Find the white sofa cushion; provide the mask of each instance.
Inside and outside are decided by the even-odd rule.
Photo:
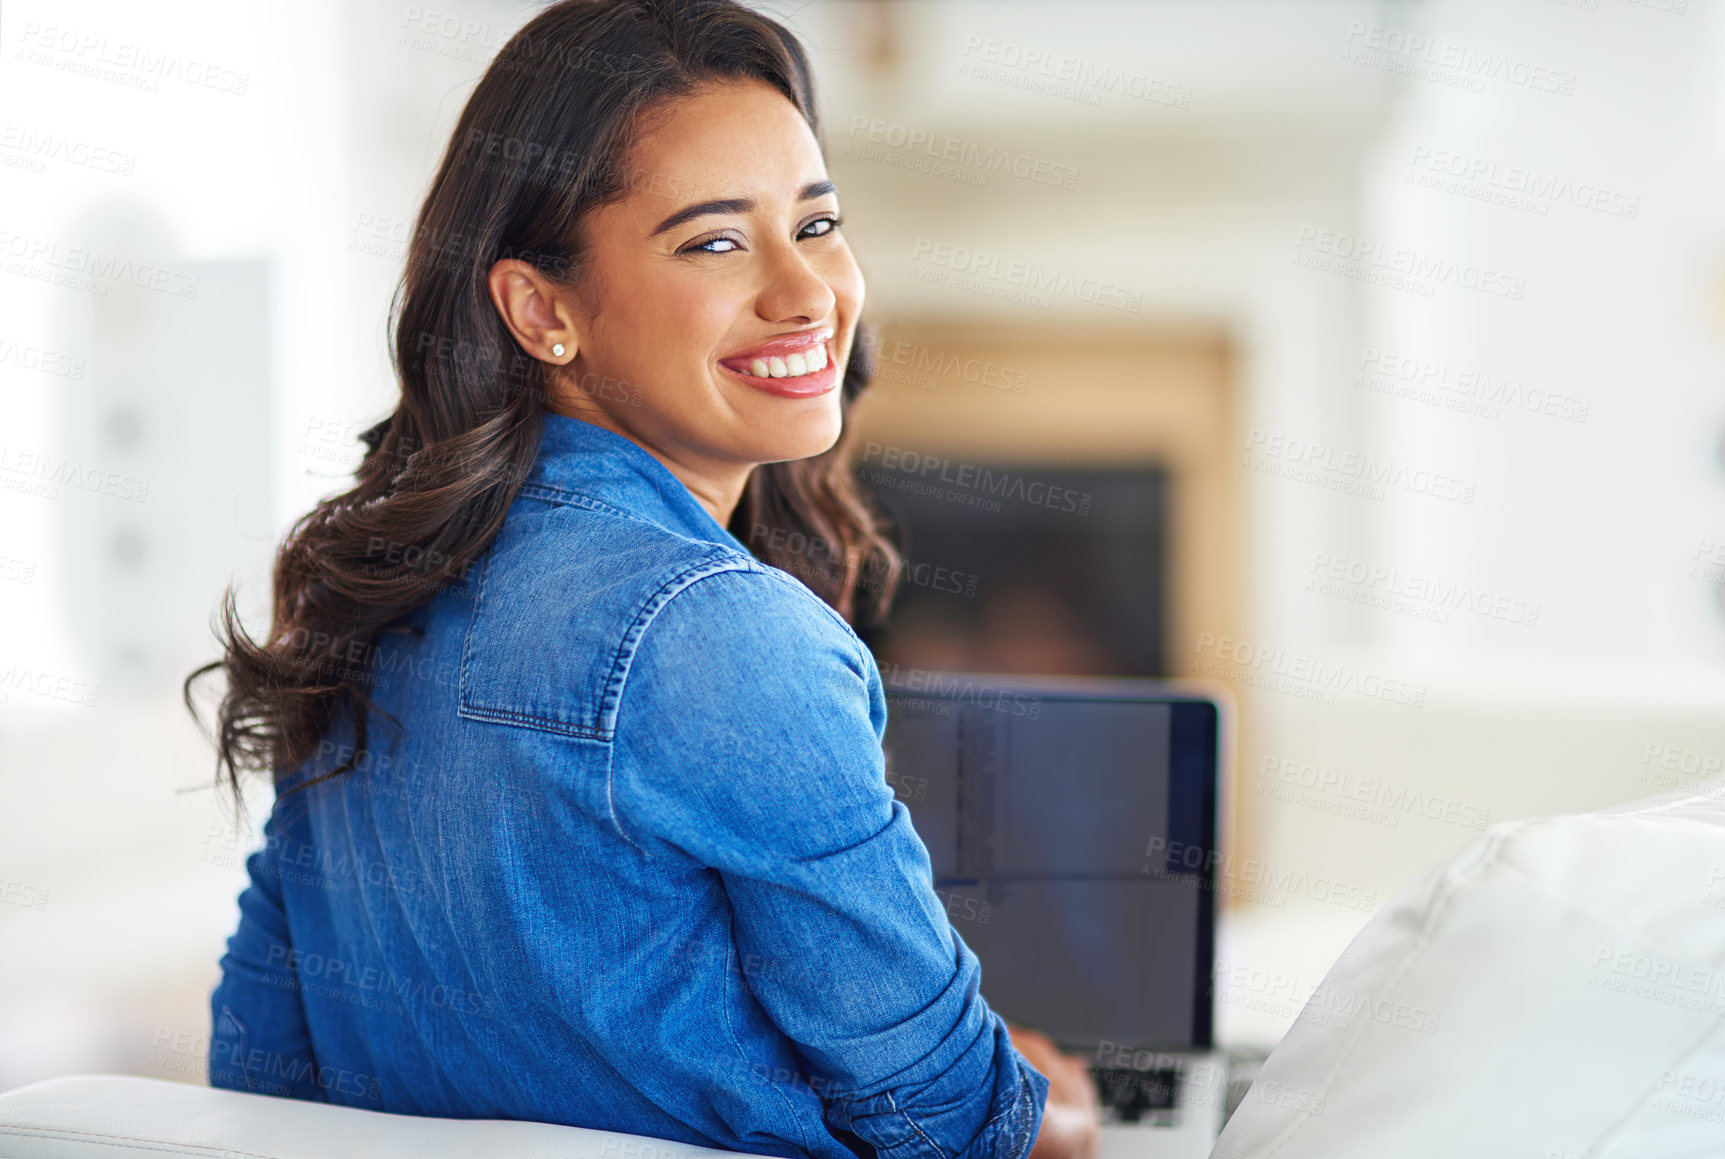
[[[161,1159],[165,1156],[196,1156],[209,1159],[594,1159],[734,1159],[734,1153],[618,1133],[523,1121],[442,1119],[396,1115],[132,1076],[80,1075],[46,1080],[0,1094],[0,1154],[10,1159]]]
[[[1673,1159],[1725,1154],[1725,786],[1698,793],[1675,793],[1601,812],[1498,825],[1392,899],[1348,946],[1265,1065],[1213,1151],[1212,1159],[1403,1159],[1516,1156],[1538,1159]]]

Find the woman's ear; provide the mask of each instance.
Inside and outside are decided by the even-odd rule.
[[[493,264],[488,275],[488,288],[495,308],[515,339],[530,356],[555,365],[565,365],[575,357],[579,344],[571,293],[530,263],[519,259],[503,259]]]

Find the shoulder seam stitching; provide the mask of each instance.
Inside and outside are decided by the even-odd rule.
[[[614,785],[615,725],[634,659],[646,630],[670,601],[702,580],[725,572],[745,572],[758,570],[758,561],[736,557],[734,552],[726,552],[724,557],[706,560],[672,576],[646,599],[625,633],[602,691],[599,715],[596,725],[598,738],[606,743],[608,750],[605,786],[607,807],[614,829],[630,844],[646,852],[624,829],[617,811]]]

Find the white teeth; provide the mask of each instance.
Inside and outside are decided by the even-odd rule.
[[[822,343],[805,350],[782,357],[756,358],[749,362],[749,373],[756,377],[780,378],[785,377],[798,377],[826,369],[830,361],[827,349]]]

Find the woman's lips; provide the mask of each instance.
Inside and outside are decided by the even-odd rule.
[[[831,326],[799,332],[770,340],[748,350],[737,352],[720,360],[722,364],[747,373],[753,360],[777,357],[783,358],[793,353],[805,353],[814,347],[823,344],[832,338],[834,332]]]
[[[791,397],[806,397],[826,393],[838,384],[838,367],[828,342],[834,333],[830,327],[781,337],[720,360],[719,365],[749,385],[766,392]]]

